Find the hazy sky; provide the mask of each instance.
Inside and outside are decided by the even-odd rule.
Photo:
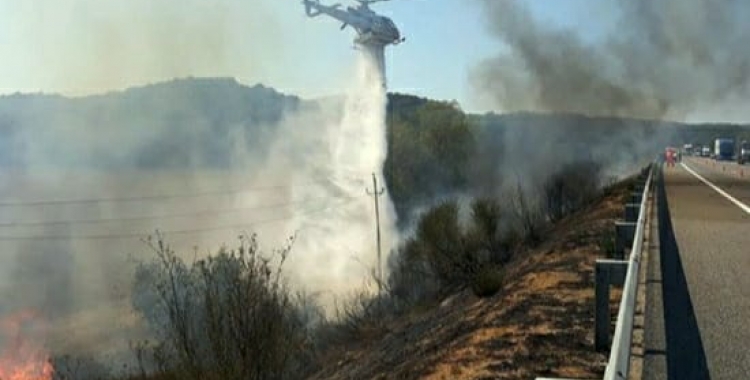
[[[339,31],[337,22],[323,18],[312,20],[305,17],[299,0],[0,0],[0,92],[58,92],[70,95],[83,95],[186,76],[232,76],[247,84],[259,82],[306,97],[337,93],[342,89],[356,52],[352,48],[353,30]],[[392,17],[407,38],[407,43],[389,49],[387,56],[391,90],[444,99],[457,99],[468,109],[482,107],[471,91],[467,80],[468,72],[474,65],[498,51],[499,42],[489,38],[479,4],[474,0],[395,0],[390,3],[376,5],[376,10]],[[535,15],[551,22],[575,26],[583,20],[585,0],[536,0],[532,2]],[[596,30],[597,25],[585,23],[582,31]]]
[[[357,52],[352,48],[353,30],[340,31],[338,22],[324,17],[308,19],[299,0],[0,0],[0,93],[25,92],[54,92],[69,95],[85,95],[189,76],[231,76],[248,85],[260,82],[285,92],[310,97],[341,93],[347,86]],[[480,0],[394,0],[372,7],[394,20],[407,39],[406,44],[388,48],[387,59],[390,90],[447,100],[456,99],[469,111],[490,111],[492,104],[479,96],[469,81],[470,74],[480,63],[496,56],[505,48],[502,42],[490,35]],[[585,42],[613,32],[615,0],[525,0],[532,14],[542,25],[569,28]],[[728,112],[725,106],[695,110],[692,119],[746,119],[744,100],[739,98]],[[339,0],[348,6],[354,0]]]

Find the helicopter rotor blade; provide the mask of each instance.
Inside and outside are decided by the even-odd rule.
[[[354,0],[363,5],[366,5],[378,2],[388,1],[390,0]]]

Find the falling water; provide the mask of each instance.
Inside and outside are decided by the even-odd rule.
[[[316,203],[313,207],[324,212],[311,214],[305,209],[300,209],[296,222],[298,232],[290,262],[292,276],[308,290],[341,296],[364,283],[377,267],[376,227],[373,191],[383,191],[378,199],[379,203],[383,271],[390,249],[398,239],[396,235],[394,209],[388,193],[384,189],[382,171],[387,151],[385,118],[387,97],[377,63],[372,60],[371,55],[363,54],[358,58],[352,87],[348,90],[340,117],[319,129],[316,141],[318,148],[317,156],[311,154],[308,165],[316,166],[316,176],[324,172],[330,180],[330,185],[322,189],[296,188],[294,198],[320,198],[320,194],[326,194],[330,200]],[[379,189],[373,189],[372,173],[377,177]],[[301,180],[309,180],[302,175]]]

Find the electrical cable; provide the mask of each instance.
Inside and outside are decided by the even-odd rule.
[[[225,190],[217,190],[193,193],[147,195],[128,197],[102,198],[95,198],[52,200],[41,200],[10,202],[0,202],[0,207],[23,207],[53,205],[88,204],[105,203],[118,203],[148,201],[154,201],[174,199],[195,198],[214,195],[235,195],[239,194],[273,190],[286,189],[313,184],[318,184],[325,183],[321,181],[317,182],[313,181],[292,185],[280,185],[259,187],[253,188]]]
[[[238,229],[264,224],[274,223],[287,220],[292,219],[301,215],[310,215],[326,211],[335,207],[342,207],[359,199],[355,197],[347,200],[338,204],[300,214],[282,217],[269,218],[241,224],[219,226],[200,228],[165,231],[158,232],[167,235],[175,235],[192,234],[204,232],[209,232]],[[0,241],[34,241],[57,240],[109,240],[128,239],[148,236],[148,234],[138,233],[124,233],[122,234],[78,235],[65,235],[17,236],[0,236]]]
[[[310,203],[316,201],[330,199],[330,197],[320,197],[311,199],[273,204],[260,206],[198,211],[182,213],[153,215],[113,218],[83,219],[44,221],[6,222],[0,222],[0,228],[19,227],[50,226],[59,225],[90,224],[100,224],[116,222],[127,222],[153,220],[174,219],[187,217],[228,214],[238,212],[253,211],[271,209],[294,205]]]

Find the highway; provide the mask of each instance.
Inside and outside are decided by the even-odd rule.
[[[645,347],[643,379],[750,379],[750,206],[750,166],[740,167],[733,163],[717,164],[704,159],[686,158],[681,166],[664,167],[662,179],[657,186],[658,218],[659,239],[654,253],[649,255],[645,332]]]

